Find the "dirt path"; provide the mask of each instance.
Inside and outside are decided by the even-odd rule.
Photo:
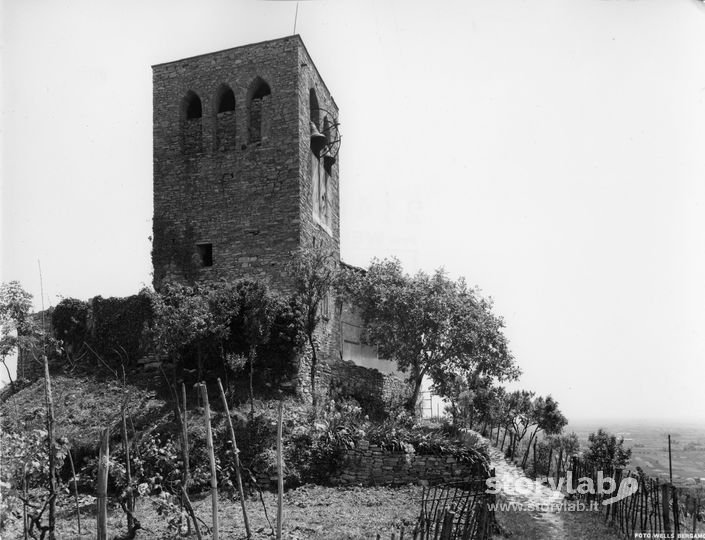
[[[501,484],[497,499],[498,504],[511,504],[515,507],[496,511],[497,517],[500,523],[507,532],[521,532],[521,538],[538,538],[549,540],[567,538],[563,519],[560,512],[550,509],[563,503],[564,497],[562,493],[553,490],[534,480],[529,479],[522,470],[506,460],[500,450],[490,446],[490,456],[496,477]],[[515,528],[513,523],[517,521],[520,526],[518,531],[510,531]]]
[[[490,445],[489,450],[492,466],[495,470],[496,477],[501,483],[500,491],[497,495],[497,504],[514,505],[513,507],[497,508],[495,514],[502,530],[500,535],[494,535],[496,540],[507,538],[527,540],[593,540],[597,538],[606,540],[618,538],[613,531],[605,526],[600,513],[587,511],[580,512],[560,510],[566,502],[563,494],[527,477],[521,469],[507,461],[500,450]]]

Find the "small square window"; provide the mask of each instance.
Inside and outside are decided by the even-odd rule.
[[[196,244],[197,249],[197,253],[202,267],[209,267],[213,266],[213,256],[212,245],[213,244],[209,243]]]

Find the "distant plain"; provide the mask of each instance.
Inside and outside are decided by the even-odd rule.
[[[668,434],[671,434],[671,442],[673,481],[677,485],[705,484],[705,425],[692,422],[672,422],[643,420],[627,421],[617,421],[584,420],[569,423],[565,432],[575,432],[579,437],[582,451],[587,447],[589,434],[603,428],[611,433],[624,438],[625,446],[632,449],[632,456],[628,468],[634,470],[640,466],[647,475],[669,480]]]

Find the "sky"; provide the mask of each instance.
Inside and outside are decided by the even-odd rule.
[[[409,272],[444,267],[452,277],[462,276],[494,300],[523,376],[515,386],[554,396],[568,418],[705,419],[699,396],[705,386],[705,9],[697,0],[471,0],[438,2],[341,0],[302,1],[276,1],[185,1],[5,0],[0,4],[1,38],[0,71],[2,208],[2,281],[19,280],[41,306],[39,260],[46,307],[66,297],[126,296],[151,283],[152,153],[151,65],[292,34],[299,33],[340,108],[341,250],[345,262],[365,267],[372,257],[398,257]]]

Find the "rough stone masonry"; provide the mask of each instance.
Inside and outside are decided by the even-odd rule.
[[[154,180],[153,261],[155,289],[167,278],[188,281],[253,277],[267,281],[273,289],[285,292],[290,288],[284,270],[292,252],[301,246],[319,246],[332,251],[339,262],[339,163],[322,168],[322,157],[313,154],[310,134],[337,120],[338,109],[299,36],[295,35],[153,66],[153,150]],[[331,309],[321,336],[323,354],[330,359],[340,355],[340,309]],[[317,184],[324,179],[326,183],[322,191]]]

